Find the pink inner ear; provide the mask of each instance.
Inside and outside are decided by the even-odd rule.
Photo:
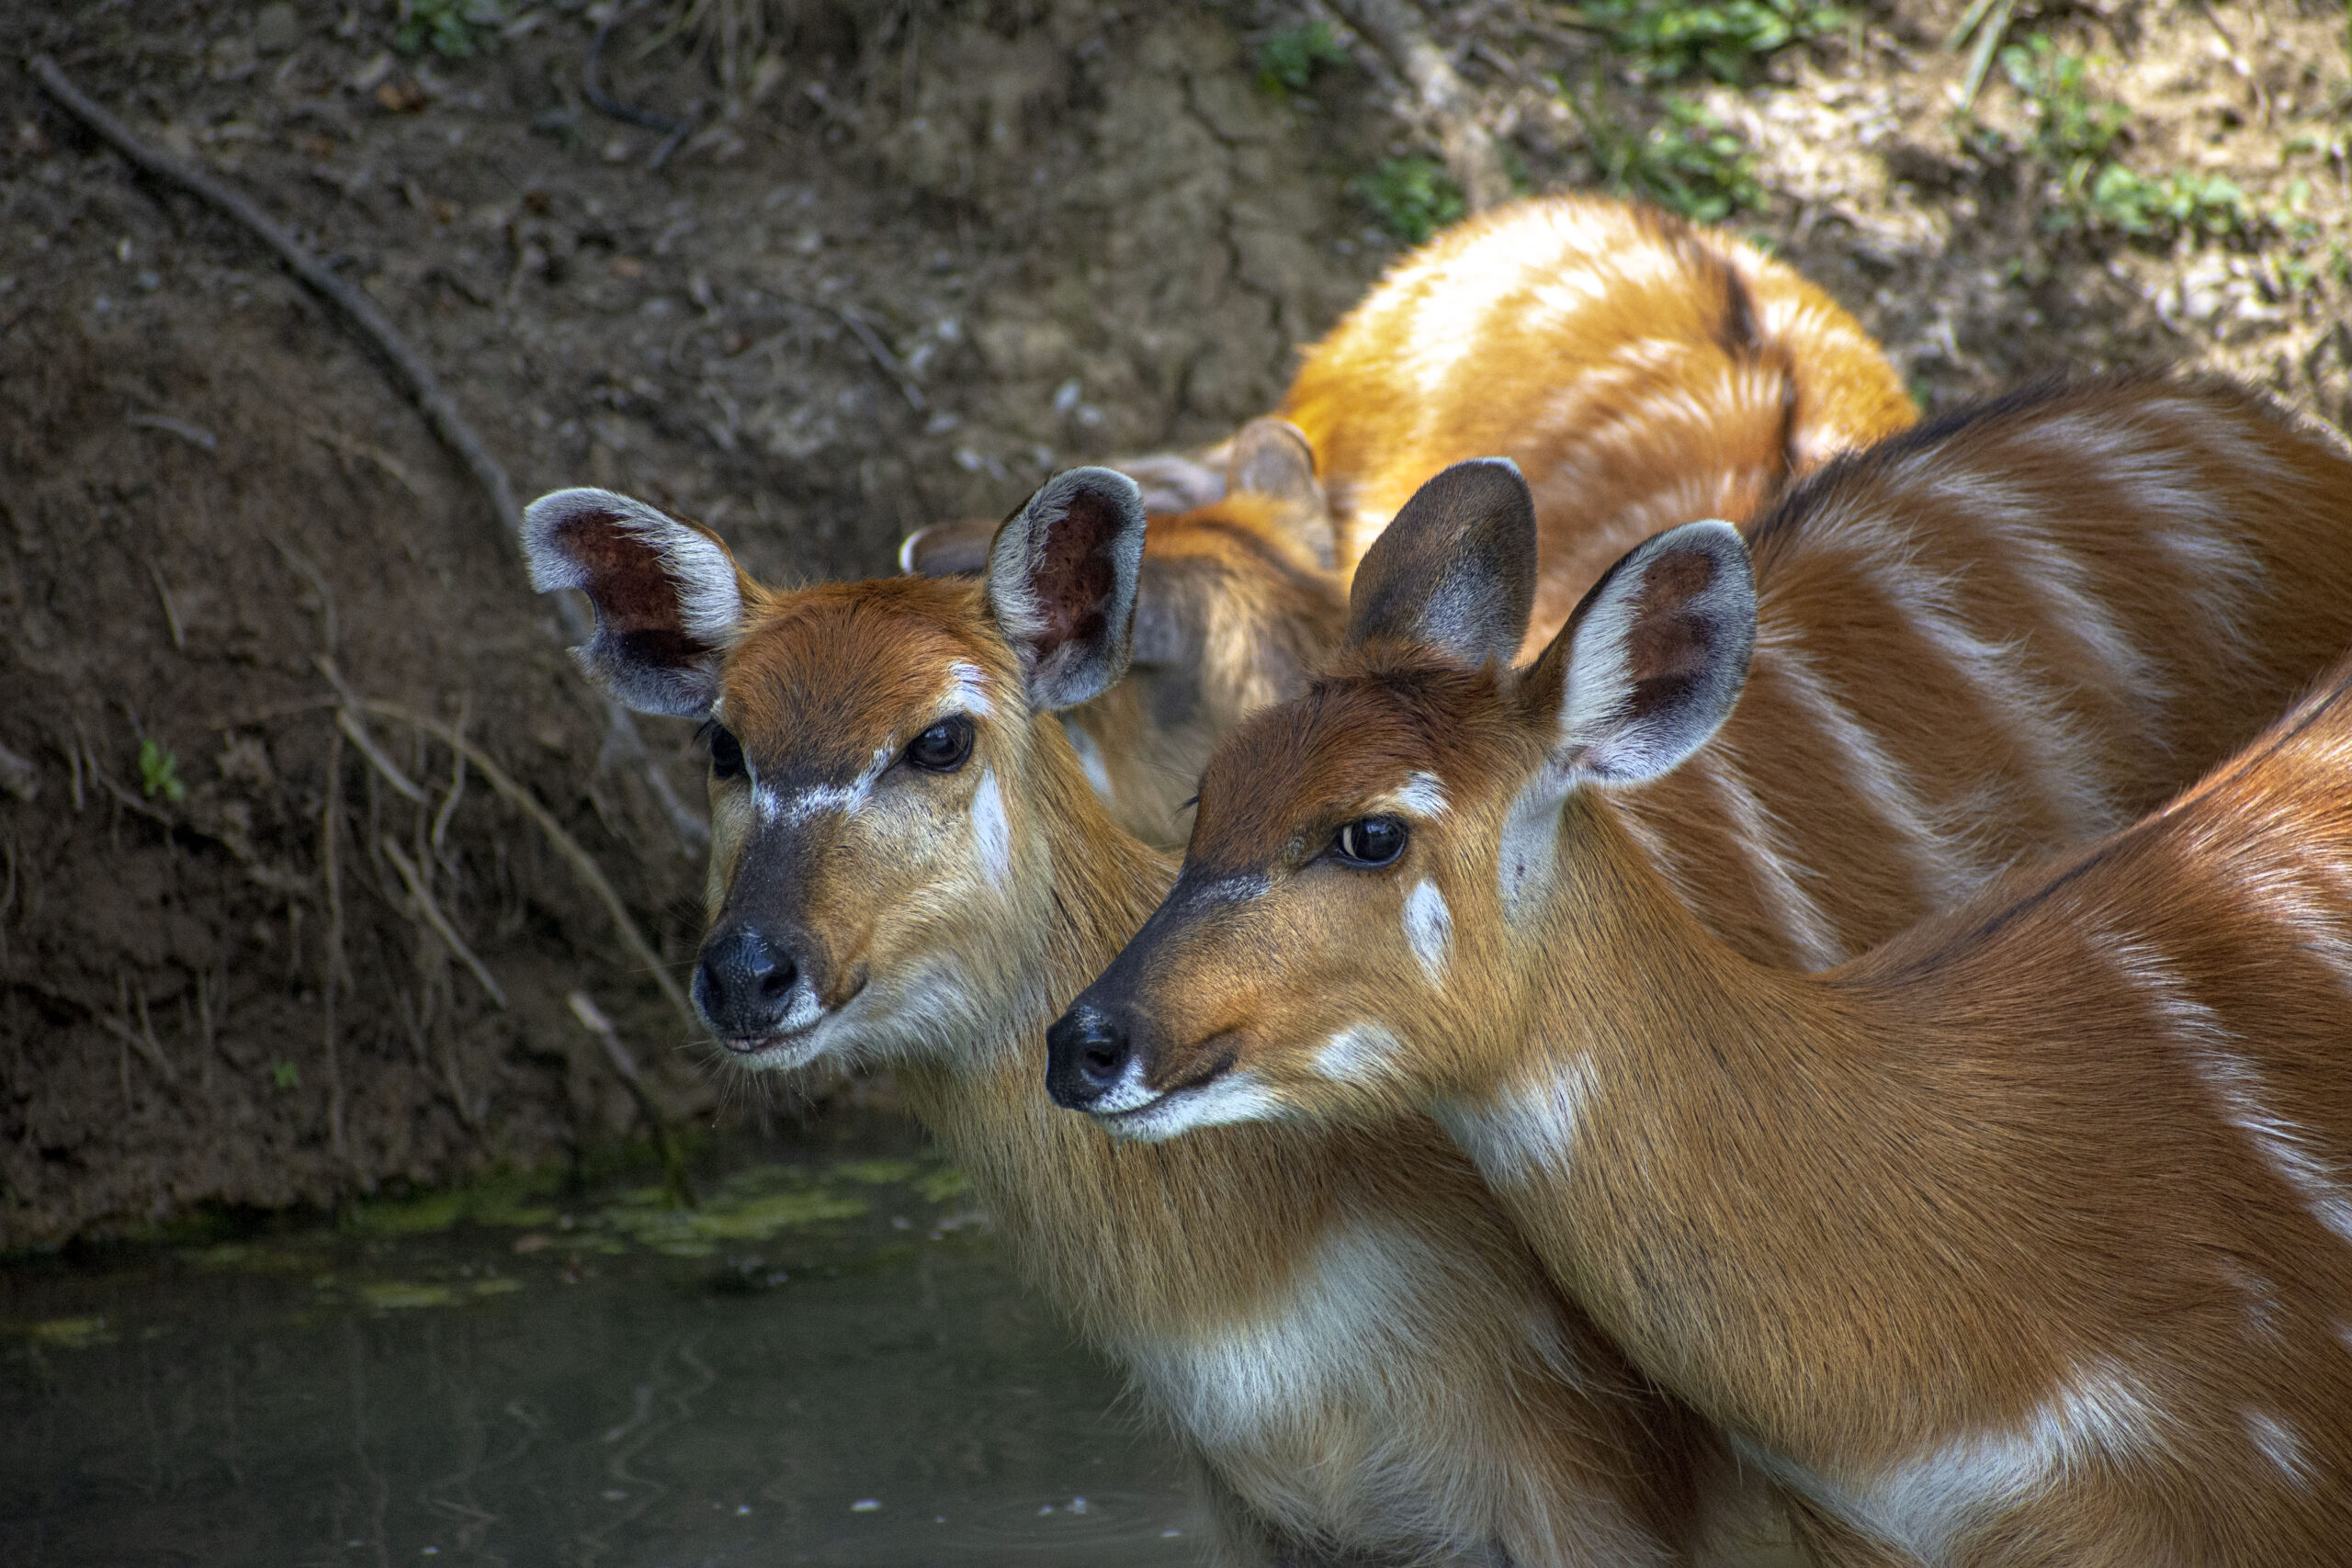
[[[609,635],[635,658],[659,666],[677,666],[697,662],[712,650],[686,630],[681,612],[678,588],[667,570],[660,551],[612,514],[592,512],[566,521],[560,530],[560,549],[586,573],[585,587]]]
[[[1066,513],[1045,529],[1031,570],[1031,588],[1046,628],[1040,643],[1048,650],[1073,641],[1099,641],[1106,631],[1108,608],[1116,594],[1117,576],[1111,547],[1124,522],[1120,509],[1107,498],[1081,491],[1073,498]]]

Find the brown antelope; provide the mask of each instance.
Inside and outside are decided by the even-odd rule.
[[[820,1061],[892,1065],[905,1095],[985,1196],[1031,1279],[1115,1359],[1210,1477],[1223,1560],[1629,1565],[1725,1560],[1773,1528],[1757,1472],[1730,1464],[1717,1439],[1653,1392],[1548,1282],[1461,1154],[1425,1119],[1378,1137],[1238,1127],[1165,1148],[1122,1145],[1051,1104],[1035,1043],[1046,1021],[1138,927],[1174,869],[1114,824],[1057,717],[1113,684],[1125,661],[1146,521],[1134,483],[1102,468],[1057,477],[1004,525],[981,581],[916,577],[776,592],[747,580],[709,534],[604,491],[563,491],[533,503],[526,525],[537,585],[584,589],[600,620],[583,662],[617,696],[651,711],[707,716],[712,727],[711,921],[692,989],[707,1024],[741,1065],[780,1070]]]
[[[1161,457],[1115,464],[1142,481],[1153,517],[1140,587],[1133,674],[1108,694],[1065,716],[1091,777],[1131,830],[1165,848],[1181,847],[1188,819],[1182,807],[1215,740],[1244,714],[1302,690],[1304,671],[1336,647],[1349,574],[1396,508],[1425,480],[1453,461],[1491,454],[1513,457],[1534,488],[1543,571],[1529,652],[1538,649],[1603,568],[1642,537],[1705,516],[1747,521],[1787,479],[1910,424],[1916,414],[1896,373],[1849,313],[1791,269],[1739,240],[1652,209],[1599,197],[1555,197],[1515,204],[1461,224],[1404,258],[1306,357],[1280,410],[1196,457]],[[919,531],[901,550],[905,569],[935,573],[980,570],[995,525],[958,522]]]
[[[2328,672],[2324,689],[2163,812],[1980,894],[1828,975],[1758,964],[1664,873],[1642,792],[1741,727],[1740,690],[1772,667],[1758,615],[1801,539],[1921,444],[1902,442],[1791,498],[1745,545],[1727,525],[1693,523],[1645,542],[1609,572],[1532,669],[1510,671],[1534,583],[1526,491],[1504,465],[1463,465],[1426,488],[1359,571],[1346,653],[1304,700],[1250,719],[1212,760],[1182,877],[1136,942],[1056,1031],[1056,1067],[1113,1126],[1145,1137],[1241,1118],[1359,1127],[1432,1111],[1471,1156],[1554,1274],[1652,1376],[1720,1426],[1777,1477],[1887,1548],[1936,1565],[2304,1565],[2352,1560],[2352,660]],[[2352,513],[2347,468],[2220,399],[2223,419],[2175,454],[2209,485],[2217,450],[2238,463],[2199,525],[2143,469],[2127,494],[2045,400],[2034,424],[2075,455],[2076,515],[2139,508],[2145,536],[2107,568],[2148,572],[2167,551],[2201,564],[2202,597],[2174,582],[2183,629],[2238,622],[2270,592],[2278,508],[2306,506],[2313,528]],[[1815,750],[1816,797],[1759,790],[1792,838],[1825,840],[1854,747]],[[1937,705],[1919,649],[1890,649],[1843,690]],[[2032,557],[2117,649],[2132,628],[2054,547]],[[1988,669],[1946,622],[1947,685],[2022,713],[2024,693],[1983,690]],[[2192,674],[2177,661],[2142,665],[2143,692],[2176,701]],[[1958,481],[1973,507],[2000,498]]]

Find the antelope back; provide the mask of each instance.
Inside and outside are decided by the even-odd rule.
[[[1750,530],[1757,611],[1744,693],[1718,731],[1644,738],[1642,747],[1695,745],[1688,762],[1661,776],[1632,751],[1590,758],[1606,788],[1580,792],[1577,808],[1607,818],[1706,928],[1752,960],[1826,968],[1962,899],[2010,863],[2128,824],[2241,744],[2352,641],[2352,463],[2243,394],[2213,386],[2142,379],[2033,389],[1894,439],[1806,479]],[[1518,797],[1534,724],[1515,705],[1557,699],[1564,653],[1519,676],[1445,652],[1437,634],[1367,623],[1387,541],[1359,574],[1352,644],[1305,698],[1245,724],[1211,761],[1185,868],[1169,901],[1078,1007],[1126,1030],[1125,1053],[1103,1051],[1096,1087],[1056,1058],[1065,1103],[1138,1114],[1169,1130],[1232,1115],[1275,1116],[1331,1100],[1333,1075],[1352,1062],[1377,1062],[1450,1008],[1503,1013],[1513,1004],[1463,980],[1467,945],[1500,942],[1548,864],[1559,797]],[[1403,825],[1406,869],[1356,876],[1338,836],[1374,817]],[[1630,613],[1612,577],[1577,612],[1591,627]],[[1727,627],[1699,595],[1686,622]],[[1692,666],[1660,667],[1666,688],[1693,680]]]
[[[1592,197],[1552,197],[1500,208],[1457,226],[1402,260],[1308,355],[1278,412],[1304,432],[1317,456],[1343,568],[1350,570],[1414,491],[1448,464],[1487,455],[1512,458],[1528,479],[1540,525],[1542,575],[1525,653],[1538,652],[1603,569],[1641,539],[1682,522],[1712,517],[1746,523],[1786,484],[1837,455],[1905,429],[1917,415],[1899,377],[1852,316],[1792,270],[1732,236],[1653,209]]]

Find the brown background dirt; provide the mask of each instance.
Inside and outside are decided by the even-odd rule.
[[[12,7],[0,29],[0,1248],[135,1227],[199,1204],[273,1207],[565,1154],[627,1130],[631,1106],[563,998],[583,987],[619,1022],[673,1112],[704,1122],[762,1111],[764,1100],[715,1078],[571,873],[526,819],[472,775],[450,808],[451,756],[409,726],[371,720],[371,742],[426,798],[410,801],[337,730],[322,652],[360,694],[458,721],[594,854],[681,975],[697,937],[698,868],[628,765],[604,757],[605,722],[483,501],[343,326],[220,216],[139,177],[46,100],[16,62],[45,51],[142,133],[251,191],[375,297],[438,369],[525,497],[564,483],[609,484],[704,518],[768,578],[883,572],[904,529],[943,516],[1001,513],[1056,466],[1213,437],[1274,402],[1295,359],[1393,254],[1347,181],[1424,138],[1369,51],[1287,99],[1255,83],[1254,43],[1311,13],[1291,6],[772,3],[773,65],[723,94],[709,56],[657,39],[658,6],[617,30],[611,72],[626,97],[695,117],[699,130],[656,172],[657,134],[599,116],[578,88],[593,14],[565,1],[507,6],[511,37],[470,62],[393,52],[390,6],[141,4]],[[2346,233],[2342,7],[2265,4],[2051,9],[2032,24],[2107,51],[2145,158],[2226,170],[2256,193],[2311,178],[2311,231],[2267,249],[2190,243],[2165,251],[2044,235],[2030,182],[1955,138],[1941,107],[1958,62],[1935,45],[1958,6],[1883,7],[1712,102],[1756,144],[1770,206],[1742,220],[1858,311],[1933,405],[2044,368],[2187,362],[2238,373],[2321,418],[2346,420],[2352,340],[2329,259]],[[1544,73],[1582,70],[1593,46],[1534,5],[1433,7],[1432,22],[1537,186],[1590,180],[1593,158]],[[498,1006],[408,890],[403,859],[505,996]],[[687,728],[645,722],[678,790],[700,797]],[[172,754],[184,798],[144,789],[141,743]],[[2281,281],[2288,254],[2307,257],[2316,282]]]

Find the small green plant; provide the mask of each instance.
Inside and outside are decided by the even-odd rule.
[[[1644,131],[1634,132],[1575,99],[1606,185],[1617,191],[1646,199],[1698,222],[1717,224],[1738,211],[1762,209],[1768,197],[1754,173],[1754,155],[1743,140],[1696,99],[1686,95],[1669,94],[1663,98],[1666,116]]]
[[[281,1091],[290,1091],[300,1088],[300,1077],[298,1065],[291,1060],[280,1059],[273,1063],[271,1069],[271,1078],[275,1087]]]
[[[1306,92],[1320,69],[1345,63],[1349,57],[1329,23],[1318,20],[1306,25],[1275,31],[1261,41],[1256,53],[1261,86],[1279,95]]]
[[[413,53],[428,47],[446,58],[468,58],[494,47],[501,29],[508,20],[501,0],[397,0],[394,44],[401,51]]]
[[[2025,100],[2032,129],[2030,140],[2017,149],[2046,172],[2056,196],[2044,222],[2052,230],[2084,229],[2161,240],[2186,233],[2244,239],[2267,230],[2290,228],[2297,216],[2293,211],[2258,212],[2237,186],[2222,175],[2176,171],[2152,176],[2133,169],[2113,156],[2129,123],[2126,106],[2094,96],[2086,57],[2061,48],[2045,35],[2036,34],[2000,51],[2003,73]],[[2005,139],[1980,127],[1975,141],[1984,150],[1997,151]]]
[[[1434,160],[1419,157],[1385,159],[1376,170],[1351,182],[1351,188],[1373,211],[1384,227],[1407,243],[1418,245],[1464,216],[1467,209],[1461,189]]]
[[[1698,73],[1733,85],[1745,82],[1758,61],[1786,47],[1830,33],[1845,24],[1845,14],[1835,6],[1814,0],[1713,0],[1700,5],[1676,0],[1588,0],[1579,11],[1585,22],[1600,32],[1614,51],[1634,60],[1649,78],[1669,81]]]
[[[176,774],[176,753],[160,747],[153,739],[141,739],[137,761],[144,795],[151,800],[160,795],[170,803],[184,802],[187,793],[185,785]]]

